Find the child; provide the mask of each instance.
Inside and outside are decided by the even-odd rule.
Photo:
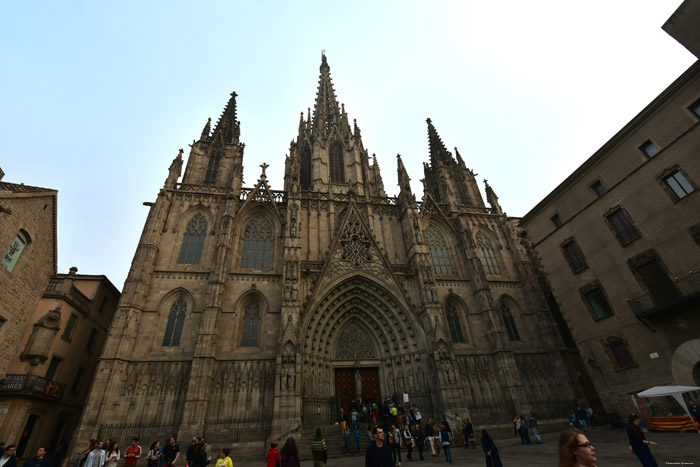
[[[279,451],[277,447],[279,443],[276,439],[271,442],[271,447],[267,454],[267,467],[280,467],[281,461],[281,456]]]
[[[351,436],[349,427],[346,427],[344,432],[343,434],[343,438],[344,446],[346,451],[346,455],[350,455],[350,440]]]
[[[227,448],[223,448],[221,452],[220,457],[216,463],[216,467],[233,467],[233,464],[231,459],[229,455],[230,450]]]

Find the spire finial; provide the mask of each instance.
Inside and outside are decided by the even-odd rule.
[[[264,162],[264,163],[259,166],[262,168],[261,178],[266,178],[266,174],[265,172],[267,167],[269,167],[269,164],[268,164]]]
[[[432,123],[431,119],[427,117],[426,121],[428,125],[428,132],[430,156],[432,168],[435,169],[439,164],[448,165],[454,162],[452,155],[446,148]]]

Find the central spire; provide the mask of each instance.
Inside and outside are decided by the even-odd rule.
[[[330,131],[339,121],[341,117],[340,107],[337,101],[330,75],[330,68],[326,59],[325,50],[322,53],[322,62],[320,66],[320,73],[319,82],[314,110],[314,117],[312,130],[313,136],[326,136]]]

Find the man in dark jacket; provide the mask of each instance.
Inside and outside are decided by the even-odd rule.
[[[17,467],[17,461],[14,455],[15,453],[16,447],[13,443],[5,447],[2,456],[2,463],[3,467]]]
[[[37,450],[35,458],[28,459],[24,464],[24,467],[51,467],[51,464],[48,458],[45,457],[46,453],[46,449],[43,447],[41,447]]]
[[[385,442],[385,435],[383,428],[375,426],[373,432],[375,442],[370,444],[366,449],[365,462],[365,467],[394,467],[392,452],[391,448]]]

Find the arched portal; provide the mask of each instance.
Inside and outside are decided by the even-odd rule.
[[[428,392],[430,376],[434,372],[429,362],[426,335],[410,305],[399,294],[375,279],[361,274],[336,281],[325,288],[309,306],[302,328],[303,343],[302,394],[305,399],[319,405],[319,400],[328,399],[346,406],[353,398],[374,399],[400,398],[402,394],[420,394]]]

